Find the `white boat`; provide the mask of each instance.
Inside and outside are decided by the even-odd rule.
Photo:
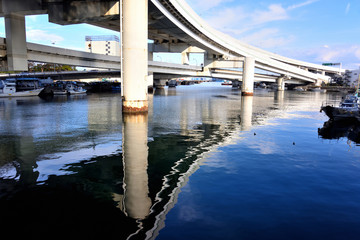
[[[228,80],[223,80],[225,81],[222,81],[221,85],[232,85],[232,81]]]
[[[324,104],[321,108],[320,112],[324,111],[325,113],[330,119],[335,120],[337,120],[356,119],[360,121],[360,114],[359,97],[358,99],[357,94],[355,95],[349,95],[340,103],[338,107],[333,106],[329,104]]]
[[[68,83],[66,86],[66,91],[67,89],[68,94],[72,95],[85,94],[86,94],[87,90],[84,89],[80,86],[76,84],[72,83]]]
[[[37,96],[44,89],[39,87],[38,81],[33,79],[29,80],[25,79],[19,80],[19,81],[18,85],[16,79],[8,79],[6,80],[1,80],[0,89],[0,97],[22,97]]]

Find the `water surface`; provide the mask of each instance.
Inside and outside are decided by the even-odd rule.
[[[121,97],[116,94],[96,94],[84,96],[57,97],[46,101],[39,98],[22,98],[0,99],[0,226],[2,234],[22,232],[29,236],[74,236],[79,238],[116,239],[357,239],[360,234],[360,206],[359,153],[357,124],[339,126],[331,122],[319,110],[323,101],[340,100],[342,95],[313,92],[273,92],[266,90],[255,90],[255,97],[241,97],[240,92],[218,83],[206,83],[197,85],[158,90],[150,98],[150,107],[148,115],[130,116],[121,114]]]

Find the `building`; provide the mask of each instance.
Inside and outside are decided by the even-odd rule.
[[[87,52],[116,56],[120,56],[120,41],[118,36],[112,35],[101,35],[99,36],[86,36],[85,39],[85,44],[86,50]]]
[[[359,82],[358,84],[360,73],[360,68],[356,70],[346,70],[344,78],[345,82],[348,86],[354,87],[358,86]]]

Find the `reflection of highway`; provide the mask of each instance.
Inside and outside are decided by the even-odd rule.
[[[22,209],[28,214],[35,214],[39,222],[45,221],[44,213],[31,211],[42,204],[48,209],[60,208],[63,212],[59,227],[55,225],[50,226],[48,231],[82,221],[81,226],[88,224],[87,230],[89,235],[94,234],[99,227],[90,228],[94,224],[100,224],[109,231],[105,234],[117,235],[120,239],[133,238],[147,238],[154,239],[165,225],[164,221],[166,215],[176,203],[180,190],[206,157],[206,153],[212,151],[219,146],[243,139],[242,131],[250,131],[254,123],[264,124],[272,118],[289,116],[290,112],[313,110],[319,106],[326,95],[318,93],[310,93],[306,95],[312,102],[304,101],[304,94],[291,93],[279,94],[259,93],[257,97],[241,97],[239,92],[219,92],[207,94],[191,88],[184,90],[179,88],[170,92],[167,88],[161,95],[154,95],[149,116],[119,116],[120,102],[111,96],[96,95],[74,100],[70,99],[53,102],[33,102],[29,105],[23,102],[10,102],[6,100],[0,103],[1,126],[0,152],[1,156],[7,156],[0,166],[0,177],[4,180],[0,185],[0,199],[12,200],[1,205],[0,210],[4,216],[15,221],[23,216],[24,212],[17,210],[13,203],[25,198],[28,200]],[[47,218],[50,225],[52,218]],[[37,129],[40,124],[43,129]],[[11,121],[10,125],[4,124]]]

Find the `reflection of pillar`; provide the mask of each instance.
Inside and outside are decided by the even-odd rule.
[[[151,205],[151,200],[149,197],[147,166],[148,166],[148,152],[147,139],[148,137],[147,114],[124,114],[123,133],[123,152],[124,174],[124,210],[129,217],[136,219],[144,219],[149,214]]]
[[[7,55],[8,69],[10,71],[28,71],[27,56],[26,33],[25,30],[25,16],[21,15],[13,14],[5,15],[6,44]]]
[[[149,72],[148,74],[147,83],[148,88],[148,92],[151,93],[153,92],[154,78],[153,72]]]
[[[247,131],[251,130],[252,122],[253,102],[253,96],[243,96],[241,99],[241,124],[242,130]]]
[[[242,95],[245,96],[252,96],[253,94],[254,83],[255,65],[255,59],[252,57],[246,57],[245,59],[243,71],[243,76],[242,91]]]
[[[31,184],[36,184],[37,180],[39,176],[39,172],[34,170],[34,169],[38,168],[37,167],[36,157],[37,157],[34,140],[32,136],[25,136],[28,134],[24,134],[21,138],[20,136],[18,153],[19,169],[19,182],[26,185]]]
[[[276,103],[280,106],[283,105],[285,92],[283,91],[276,91],[274,94],[274,98],[275,102],[278,102]]]
[[[123,17],[121,21],[122,31],[122,70],[121,68],[124,87],[123,102],[123,112],[148,112],[147,87],[148,65],[148,5],[148,0],[124,0],[122,6],[122,13]]]

